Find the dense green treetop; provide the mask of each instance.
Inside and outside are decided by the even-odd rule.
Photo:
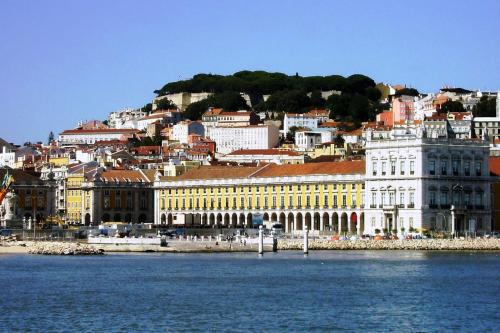
[[[274,73],[262,71],[241,71],[227,76],[212,74],[197,74],[190,79],[167,83],[160,89],[154,92],[159,96],[165,95],[169,93],[189,92],[193,93],[200,92],[214,92],[235,91],[244,92],[250,94],[260,94],[267,95],[284,90],[304,90],[309,92],[315,90],[324,91],[335,90],[339,91],[363,93],[366,88],[375,86],[375,82],[369,77],[359,74],[352,75],[346,78],[339,75],[302,77],[297,74],[291,76],[281,73]]]

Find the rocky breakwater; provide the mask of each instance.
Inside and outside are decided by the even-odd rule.
[[[27,242],[26,245],[28,248],[28,253],[32,254],[55,255],[100,255],[104,253],[104,250],[95,248],[95,247],[86,244],[78,243],[51,242]]]
[[[496,251],[500,250],[500,239],[432,239],[410,240],[360,240],[348,241],[319,239],[315,240],[309,239],[309,250],[419,250],[423,251],[427,250],[432,251]],[[301,250],[303,247],[303,241],[298,239],[280,239],[278,242],[278,250]]]

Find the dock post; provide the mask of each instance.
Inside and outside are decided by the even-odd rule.
[[[308,230],[307,226],[304,227],[304,231],[303,236],[304,236],[303,245],[303,250],[305,255],[309,254],[308,253]]]
[[[264,251],[263,250],[263,228],[261,224],[259,227],[259,239],[258,252],[259,256],[262,256]]]

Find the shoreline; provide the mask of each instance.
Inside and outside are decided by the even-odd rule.
[[[79,249],[88,251],[88,253],[75,253],[76,255],[83,254],[93,254],[100,251],[107,253],[228,253],[257,252],[257,244],[247,244],[219,242],[217,246],[215,241],[211,242],[174,241],[168,242],[168,246],[164,247],[157,245],[96,244],[89,244],[85,242],[49,242],[45,241],[33,242],[24,242],[20,241],[0,243],[0,254],[61,254],[65,251]],[[493,252],[500,251],[500,239],[427,239],[423,240],[367,240],[345,241],[309,240],[309,251],[418,251],[485,252]],[[303,241],[298,239],[279,239],[277,251],[303,251]],[[272,246],[265,243],[264,252],[272,252]]]

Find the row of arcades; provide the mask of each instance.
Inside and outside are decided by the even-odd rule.
[[[306,226],[308,230],[320,232],[321,231],[328,231],[340,234],[363,234],[364,230],[364,213],[357,211],[324,211],[320,212],[299,211],[295,212],[254,212],[262,215],[263,221],[269,221],[273,223],[280,223],[287,233],[291,233],[304,230]],[[171,226],[180,225],[192,227],[233,228],[250,228],[255,227],[253,213],[218,211],[211,212],[186,212],[182,213],[162,212],[160,215],[160,225]]]

